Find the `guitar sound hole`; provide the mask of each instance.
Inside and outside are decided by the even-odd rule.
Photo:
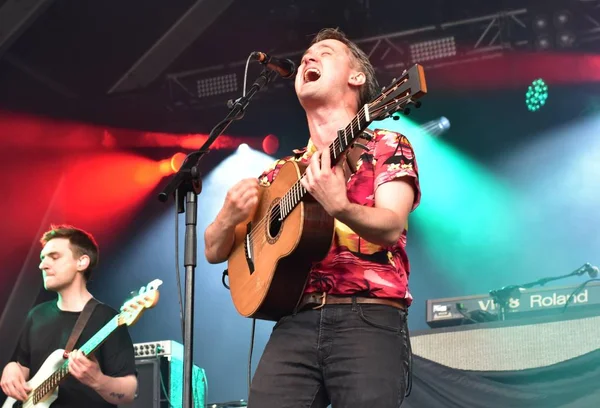
[[[281,229],[282,222],[280,220],[281,215],[280,206],[276,204],[271,210],[269,221],[270,219],[269,226],[269,236],[274,238],[278,235]]]

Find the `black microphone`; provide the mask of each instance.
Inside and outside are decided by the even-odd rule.
[[[598,267],[587,264],[587,272],[590,278],[596,278],[599,274],[600,271]]]
[[[270,56],[267,54],[260,52],[252,52],[251,57],[256,60],[265,65],[270,69],[278,73],[281,77],[286,78],[291,78],[296,72],[296,66],[292,60],[288,59],[282,59]]]
[[[589,263],[586,263],[580,267],[571,274],[580,276],[586,273],[588,274],[591,279],[595,278],[599,275],[600,269],[596,266],[594,266]]]

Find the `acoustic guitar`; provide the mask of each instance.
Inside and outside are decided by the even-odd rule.
[[[241,315],[264,320],[276,320],[293,312],[303,293],[313,263],[324,258],[331,246],[334,232],[334,221],[300,184],[306,166],[293,160],[283,165],[271,186],[259,188],[259,202],[253,214],[246,220],[236,226],[234,246],[228,258],[229,287],[234,305]],[[406,111],[408,104],[420,105],[418,99],[425,95],[427,91],[423,67],[416,64],[396,79],[368,104],[364,105],[346,127],[338,131],[337,137],[329,147],[332,166],[364,136],[363,132],[372,121],[384,119],[399,111]]]

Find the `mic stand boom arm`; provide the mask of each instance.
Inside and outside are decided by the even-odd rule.
[[[211,130],[209,137],[199,150],[189,154],[178,172],[174,175],[158,197],[160,201],[166,202],[171,194],[175,195],[178,214],[186,211],[186,222],[184,252],[185,280],[184,323],[184,332],[183,336],[184,352],[183,387],[182,408],[193,408],[192,389],[193,347],[193,317],[194,295],[194,276],[197,259],[197,195],[202,191],[202,184],[199,171],[199,163],[203,156],[208,153],[211,145],[229,126],[235,120],[240,120],[243,116],[251,98],[266,85],[274,79],[277,73],[265,67],[246,95],[228,103],[231,112]]]
[[[537,286],[543,286],[547,283],[554,281],[564,279],[573,276],[580,276],[587,273],[594,268],[591,264],[587,263],[569,273],[564,275],[553,277],[547,277],[531,282],[519,285],[511,285],[495,290],[491,290],[489,293],[495,303],[499,308],[499,315],[498,320],[505,320],[506,308],[508,305],[509,301],[513,294],[518,293],[518,297],[520,297],[520,289],[528,289]]]

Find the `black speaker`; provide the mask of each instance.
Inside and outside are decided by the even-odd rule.
[[[121,404],[117,406],[120,408],[178,408],[182,407],[182,397],[183,365],[181,360],[168,356],[156,356],[158,357],[140,358],[136,358],[136,366],[138,373],[138,389],[136,399],[130,404]],[[207,382],[206,381],[204,370],[194,365],[193,374],[193,383],[192,388],[194,400],[194,408],[204,408]]]

